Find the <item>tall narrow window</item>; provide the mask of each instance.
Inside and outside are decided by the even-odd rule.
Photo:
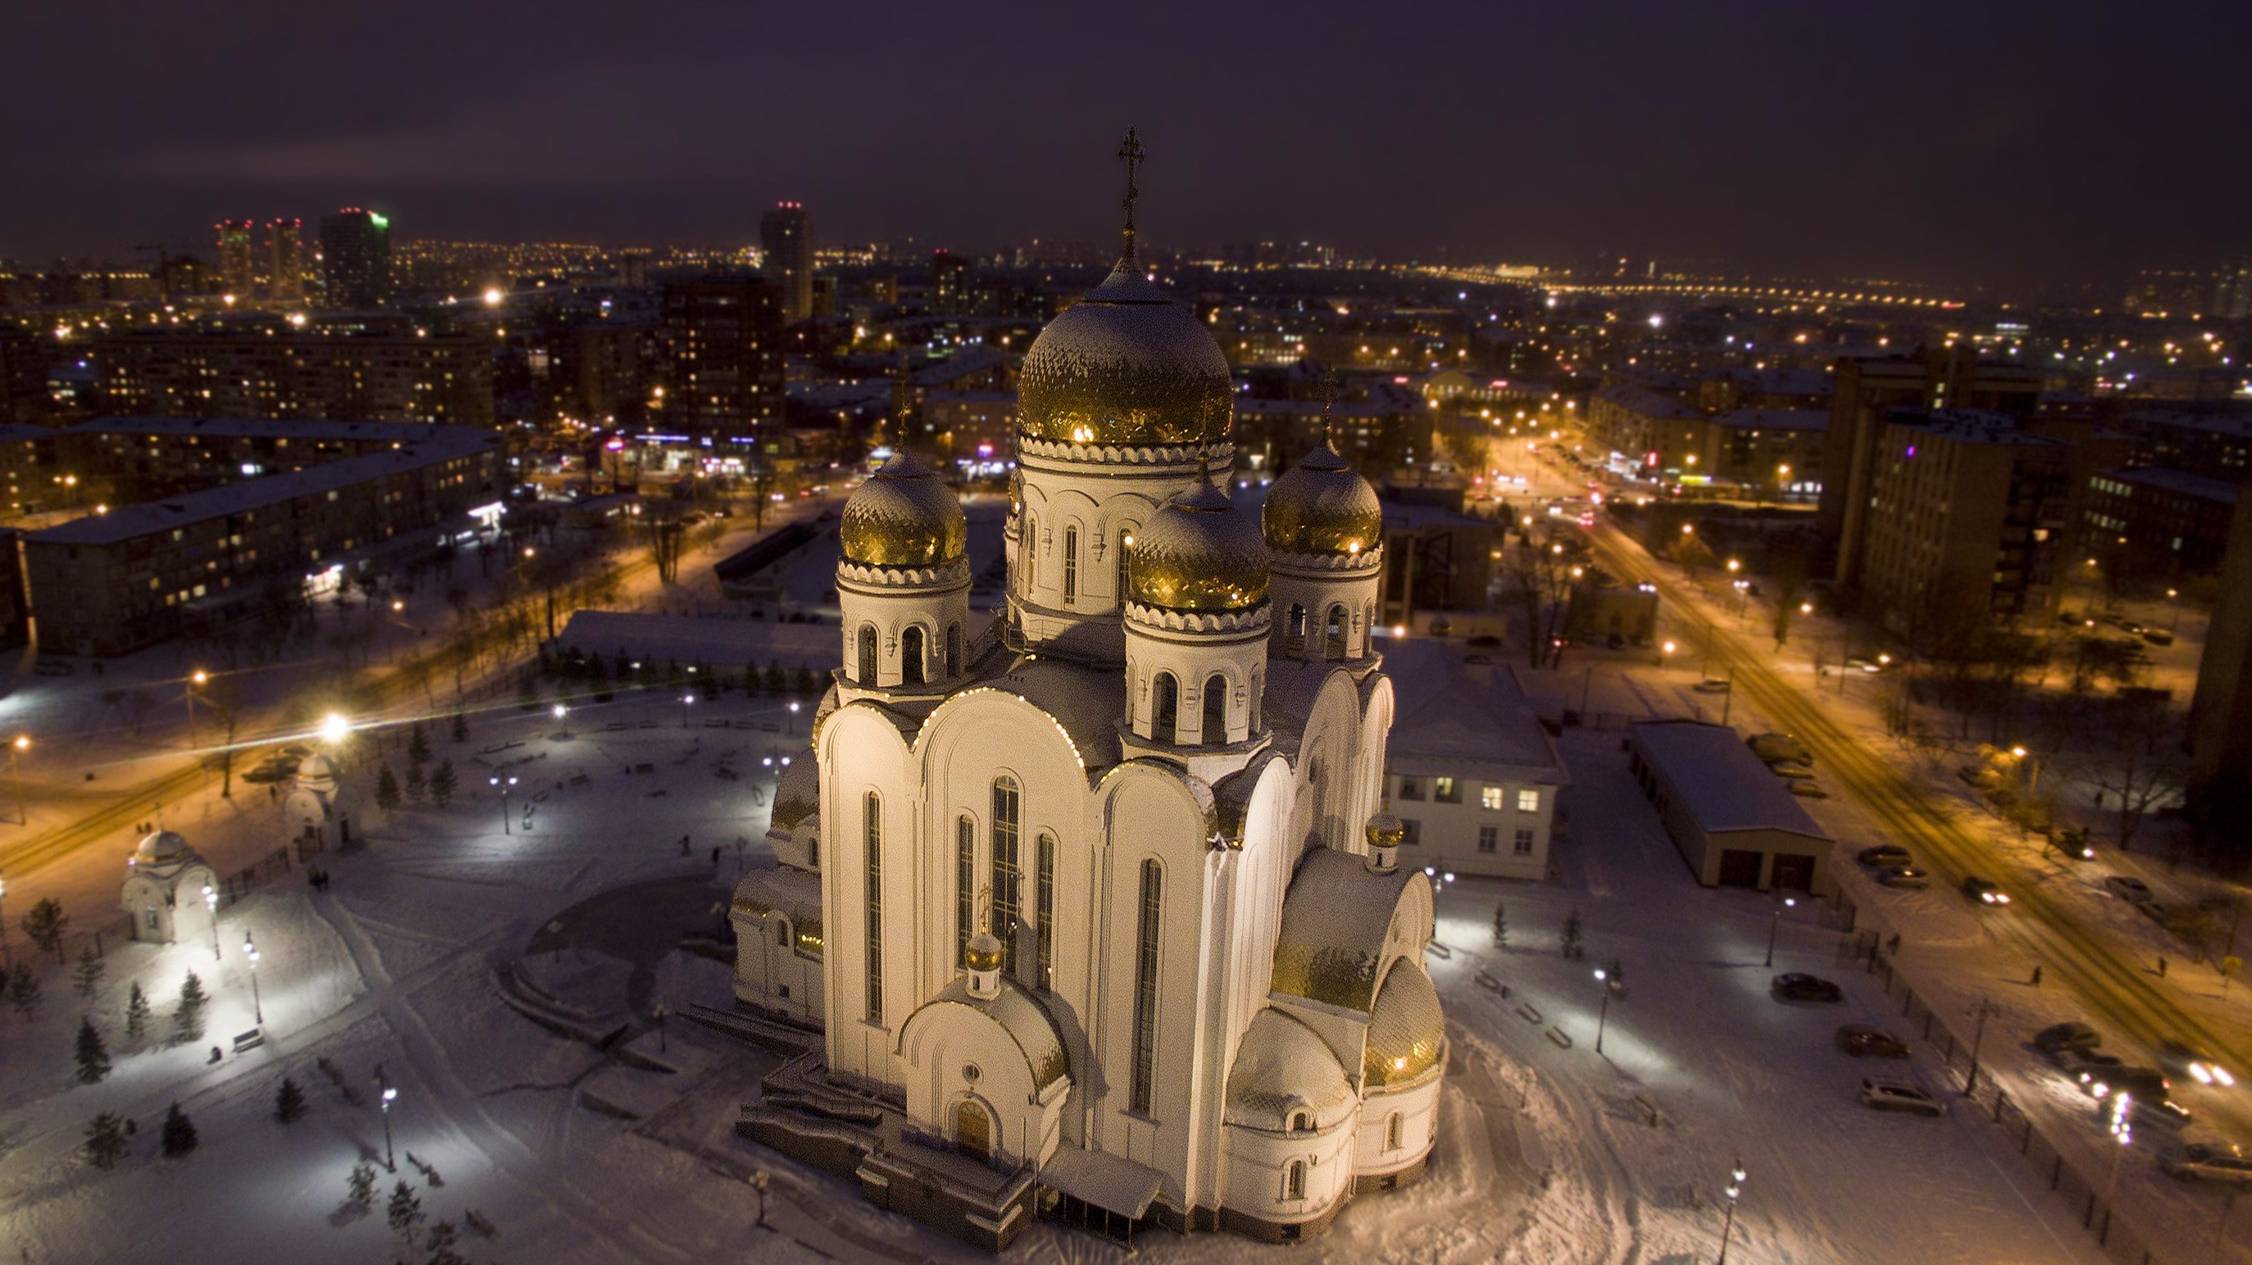
[[[925,635],[921,626],[910,626],[902,631],[900,640],[901,660],[901,680],[903,685],[919,685],[923,683],[925,674]]]
[[[1152,719],[1152,736],[1155,741],[1169,743],[1176,741],[1179,686],[1176,678],[1169,672],[1159,672],[1153,684]]]
[[[995,779],[992,785],[991,867],[993,932],[1007,945],[1007,964],[1013,970],[1015,946],[1013,928],[1019,912],[1020,836],[1021,793],[1017,781],[1005,775]]]
[[[957,967],[966,967],[966,945],[973,932],[975,888],[974,841],[974,821],[965,814],[958,818],[956,837],[956,882],[957,886],[955,906],[956,922]]]
[[[1035,926],[1037,946],[1037,971],[1042,988],[1052,988],[1052,950],[1055,894],[1056,838],[1043,830],[1036,839],[1036,897]]]
[[[946,630],[945,653],[945,673],[950,678],[959,675],[961,669],[962,641],[962,632],[960,623],[950,623]]]
[[[1303,651],[1307,630],[1307,614],[1305,606],[1293,602],[1288,611],[1285,626],[1285,648],[1292,651]]]
[[[1387,1150],[1398,1150],[1403,1144],[1403,1124],[1401,1115],[1395,1111],[1387,1117],[1385,1146]]]
[[[1290,1161],[1287,1172],[1285,1197],[1292,1200],[1303,1199],[1305,1195],[1306,1164],[1301,1160]]]
[[[1020,558],[1024,591],[1029,595],[1037,581],[1038,526],[1036,518],[1028,514],[1024,519],[1023,531],[1020,540]]]
[[[1066,526],[1063,537],[1062,578],[1063,597],[1066,605],[1072,604],[1076,596],[1079,533],[1076,527]]]
[[[1224,745],[1228,740],[1226,719],[1228,686],[1224,676],[1216,674],[1205,680],[1203,689],[1201,742],[1205,745]]]
[[[1116,551],[1115,597],[1122,604],[1126,601],[1129,588],[1129,563],[1132,545],[1135,535],[1135,528],[1129,523],[1121,528],[1119,546]]]
[[[876,685],[877,671],[877,632],[872,624],[864,624],[859,631],[857,639],[857,659],[855,679],[856,683],[868,686]]]
[[[1152,1108],[1154,1082],[1154,1064],[1158,1020],[1157,1005],[1160,925],[1162,910],[1162,871],[1156,860],[1146,860],[1141,864],[1140,903],[1136,973],[1134,1047],[1130,1094],[1130,1109],[1147,1114]]]
[[[881,1024],[883,1020],[881,864],[882,833],[879,795],[872,791],[864,794],[864,860],[867,974],[866,985],[866,1016],[869,1023]]]
[[[1325,655],[1331,659],[1344,659],[1346,652],[1346,609],[1341,605],[1332,605],[1327,612],[1325,632]]]

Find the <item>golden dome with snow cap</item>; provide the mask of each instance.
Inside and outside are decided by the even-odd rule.
[[[1325,442],[1280,476],[1269,491],[1262,513],[1263,535],[1276,552],[1357,556],[1376,548],[1382,540],[1382,509],[1374,488]]]
[[[928,467],[904,452],[892,457],[846,499],[838,532],[845,560],[860,565],[894,567],[927,567],[962,559],[966,550],[966,519],[956,496]]]
[[[1145,605],[1184,611],[1228,611],[1248,609],[1266,600],[1269,578],[1270,553],[1255,523],[1201,476],[1189,489],[1170,498],[1135,535],[1128,564],[1129,599]]]
[[[1401,958],[1386,974],[1371,1011],[1363,1064],[1364,1084],[1370,1087],[1404,1084],[1417,1078],[1442,1061],[1446,1046],[1444,1016],[1432,980],[1418,964]]]
[[[1234,404],[1229,365],[1216,340],[1192,312],[1136,270],[1130,257],[1120,261],[1106,280],[1043,328],[1026,355],[1018,386],[1021,434],[1029,438],[1063,443],[1142,447],[1181,445],[1226,432]]]

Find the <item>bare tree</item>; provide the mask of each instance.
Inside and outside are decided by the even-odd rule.
[[[2116,806],[2116,836],[2122,851],[2129,851],[2146,815],[2182,793],[2188,769],[2182,751],[2183,719],[2162,691],[2128,691],[2106,701],[2084,731],[2094,742],[2086,759],[2088,778]]]

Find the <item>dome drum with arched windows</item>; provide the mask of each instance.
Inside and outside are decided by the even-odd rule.
[[[931,469],[906,453],[891,457],[848,498],[842,512],[838,535],[844,561],[862,566],[893,568],[928,568],[963,560],[966,555],[966,520],[959,501]]]

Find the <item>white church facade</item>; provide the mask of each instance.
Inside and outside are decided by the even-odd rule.
[[[1371,638],[1383,550],[1375,491],[1324,446],[1276,481],[1259,522],[1229,505],[1231,375],[1214,339],[1136,265],[1130,215],[1125,256],[1107,280],[1054,320],[1029,350],[1021,378],[1018,470],[1006,525],[1007,612],[980,625],[969,613],[964,515],[952,491],[911,457],[895,457],[849,498],[840,525],[841,659],[810,744],[776,792],[773,868],[747,874],[734,895],[738,995],[749,1005],[821,1031],[818,1047],[774,1073],[741,1128],[749,1136],[856,1176],[867,1198],[998,1248],[1043,1214],[1126,1234],[1148,1224],[1291,1239],[1319,1230],[1350,1197],[1417,1177],[1432,1147],[1446,1054],[1443,1015],[1422,958],[1434,917],[1428,884],[1396,864],[1401,827],[1381,809],[1393,692]]]

